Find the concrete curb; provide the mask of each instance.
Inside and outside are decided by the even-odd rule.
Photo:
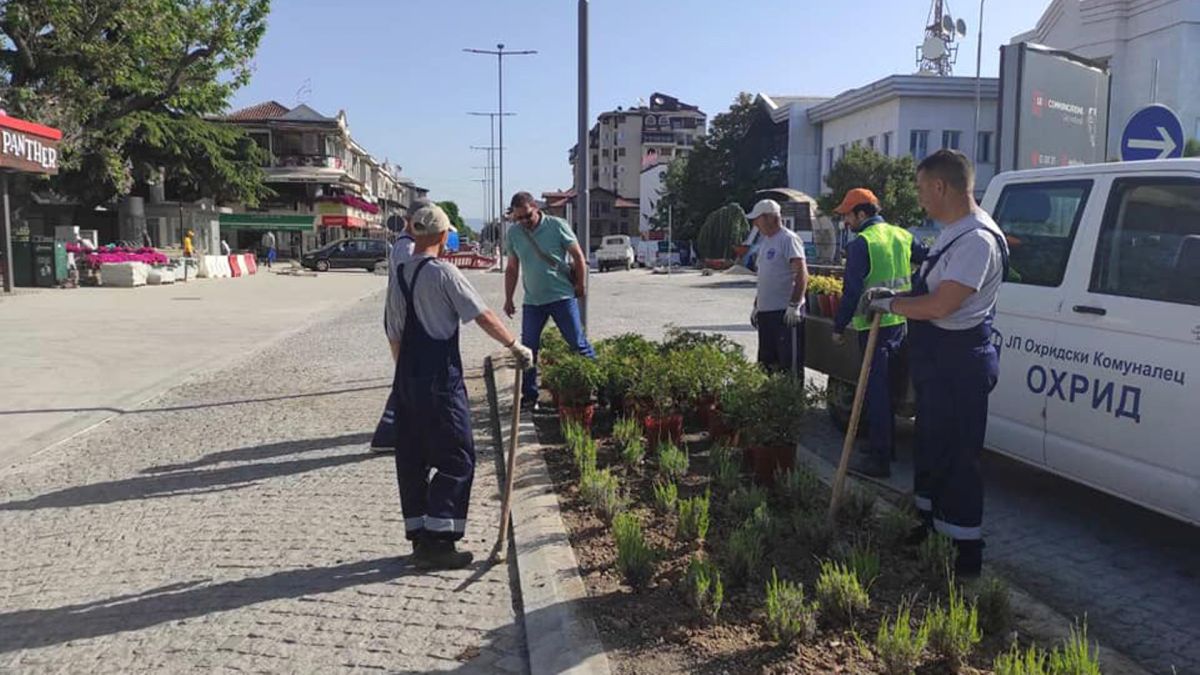
[[[1067,638],[1074,622],[1039,600],[1012,581],[1010,577],[1000,575],[994,568],[986,567],[986,572],[1004,579],[1010,590],[1010,597],[1017,622],[1041,639],[1058,641]],[[1105,675],[1149,675],[1146,670],[1121,653],[1089,637],[1089,641],[1096,646]],[[796,459],[809,465],[825,483],[831,484],[837,467],[817,453],[811,450],[801,442],[796,443]],[[860,489],[865,488],[900,495],[905,494],[876,481],[862,480],[848,473],[847,482]],[[884,500],[879,500],[885,509],[895,508],[892,504]]]
[[[566,673],[582,675],[607,675],[611,672],[607,656],[594,624],[585,614],[582,604],[588,596],[560,511],[556,492],[547,467],[538,450],[541,445],[531,415],[523,413],[518,431],[518,444],[511,513],[512,540],[522,602],[522,611],[531,675]],[[501,394],[494,410],[499,416],[504,439],[511,433],[511,395]]]

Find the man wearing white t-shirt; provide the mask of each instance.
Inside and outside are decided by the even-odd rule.
[[[775,201],[767,199],[758,202],[747,217],[760,234],[757,256],[757,293],[750,321],[758,330],[758,363],[770,371],[789,370],[798,376],[802,376],[804,367],[803,316],[808,277],[803,244],[798,235],[782,226],[780,205]]]

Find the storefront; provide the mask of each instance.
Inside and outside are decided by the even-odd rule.
[[[317,246],[313,215],[233,213],[220,215],[220,225],[221,233],[234,251],[248,251],[260,253],[262,236],[268,232],[274,232],[276,239],[279,258],[299,258],[303,252]]]
[[[0,114],[0,193],[2,200],[0,207],[3,230],[0,270],[3,275],[3,290],[10,293],[14,282],[12,228],[9,198],[9,173],[29,173],[52,176],[58,172],[58,144],[62,137],[62,132],[53,128]]]

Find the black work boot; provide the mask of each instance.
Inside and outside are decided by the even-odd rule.
[[[955,576],[960,580],[977,578],[981,575],[983,540],[955,540],[954,543],[957,550],[957,555],[955,563]]]
[[[887,478],[891,476],[890,463],[886,457],[871,453],[864,453],[856,456],[849,467],[850,471],[870,477],[875,478]]]
[[[414,556],[416,566],[423,569],[442,570],[462,569],[470,565],[473,560],[473,554],[468,551],[458,551],[454,542],[450,541],[427,540],[423,543]]]

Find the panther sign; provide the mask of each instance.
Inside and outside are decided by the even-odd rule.
[[[13,170],[21,172],[51,175],[58,173],[58,143],[63,135],[60,130],[0,114],[0,170]]]

